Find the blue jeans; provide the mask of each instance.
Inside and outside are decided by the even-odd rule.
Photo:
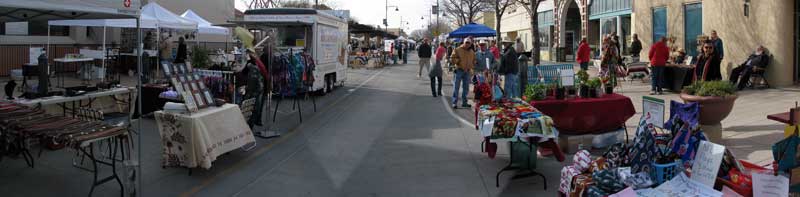
[[[505,90],[506,98],[516,98],[520,97],[519,77],[515,74],[505,74],[505,83],[504,88]]]
[[[654,66],[652,67],[651,80],[651,91],[662,92],[662,85],[664,82],[663,77],[664,71],[664,66]]]
[[[459,69],[455,71],[454,84],[454,91],[452,97],[453,99],[452,104],[457,104],[458,100],[458,94],[460,89],[462,90],[461,94],[462,104],[467,104],[467,97],[469,90],[470,74],[467,72],[460,69]]]
[[[580,63],[580,68],[583,70],[587,70],[588,68],[588,62],[582,62],[584,63]]]

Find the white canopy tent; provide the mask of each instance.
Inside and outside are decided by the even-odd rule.
[[[186,10],[181,16],[186,19],[192,21],[196,22],[197,24],[198,33],[202,34],[225,35],[229,35],[230,33],[229,29],[224,27],[214,26],[208,21],[201,17],[191,10]]]
[[[184,18],[173,13],[154,2],[152,2],[142,7],[140,19],[140,27],[148,29],[159,29],[164,28],[173,29],[194,30],[198,30],[198,23]],[[106,28],[109,27],[132,28],[136,28],[136,19],[89,19],[87,20],[55,20],[47,22],[49,26],[73,26],[96,27],[103,27],[103,38],[102,51],[106,51]],[[105,69],[105,61],[102,61],[102,68]],[[48,46],[49,44],[49,34],[48,36]],[[156,42],[160,41],[159,37]]]
[[[141,0],[110,1],[108,0],[0,0],[0,22],[24,22],[37,20],[44,21],[66,19],[115,19],[128,18],[134,22],[133,28],[139,28],[139,21],[141,5]],[[135,177],[141,177],[141,166],[136,163],[137,168]],[[137,149],[142,146],[142,142],[141,135],[137,135]],[[137,96],[136,101],[136,106],[141,112],[141,98]],[[141,82],[140,77],[136,79],[138,84],[136,92],[141,92]],[[141,35],[137,37],[138,46],[141,46]],[[141,151],[137,151],[138,156],[135,158],[142,158]],[[141,185],[141,178],[137,178],[137,186]],[[143,128],[140,120],[136,128]],[[141,70],[141,60],[137,66]],[[137,187],[133,191],[142,191]],[[50,73],[48,65],[46,73]],[[142,192],[135,192],[140,195]],[[141,56],[136,57],[141,59]]]

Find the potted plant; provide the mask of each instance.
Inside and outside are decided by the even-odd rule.
[[[548,86],[544,84],[536,84],[528,86],[527,86],[525,91],[523,100],[525,100],[529,102],[531,101],[538,100],[544,100],[546,97]]]
[[[724,81],[699,81],[685,87],[679,97],[685,102],[696,102],[700,104],[700,112],[699,123],[705,125],[714,125],[718,124],[729,115],[738,96],[736,94],[736,88],[731,83]]]
[[[602,85],[604,89],[604,93],[607,94],[613,94],[614,86],[611,81],[609,77],[605,77],[601,78]]]
[[[599,87],[601,86],[601,82],[600,78],[593,78],[587,82],[588,90],[588,96],[591,98],[596,98],[599,96],[598,91]]]
[[[578,84],[580,88],[579,89],[579,96],[585,98],[589,97],[588,93],[589,89],[587,85],[589,78],[588,74],[585,70],[581,70],[576,73],[576,84]]]

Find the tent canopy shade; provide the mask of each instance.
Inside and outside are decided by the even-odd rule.
[[[0,3],[0,22],[20,22],[36,20],[76,19],[102,19],[125,18],[136,18],[139,14],[139,8],[141,4],[141,0],[130,0],[127,4],[123,1],[93,0],[2,0]]]
[[[196,22],[198,25],[198,33],[202,34],[225,35],[229,35],[229,30],[226,28],[222,27],[214,26],[208,21],[201,17],[191,10],[186,10],[181,16],[188,20]]]
[[[141,22],[141,28],[153,29],[158,28],[165,28],[176,29],[193,30],[197,30],[197,22],[191,21],[170,12],[156,3],[153,2],[143,6],[140,18]],[[52,26],[79,26],[102,27],[111,27],[134,28],[136,27],[136,19],[88,19],[86,20],[59,20],[49,21],[48,24]]]
[[[451,32],[449,35],[450,38],[463,38],[471,36],[476,37],[492,37],[496,36],[496,31],[484,25],[472,23],[465,25]]]

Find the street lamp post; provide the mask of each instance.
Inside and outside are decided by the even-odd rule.
[[[395,9],[395,11],[399,11],[399,7],[397,6],[389,6],[388,4],[388,0],[385,0],[385,17],[383,21],[385,28],[385,37],[388,37],[388,10],[390,7],[394,7]]]

